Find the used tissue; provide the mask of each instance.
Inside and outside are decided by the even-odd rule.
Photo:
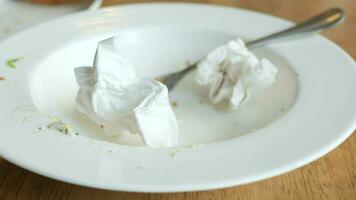
[[[196,81],[201,85],[210,85],[209,97],[212,103],[217,104],[224,102],[228,103],[230,109],[235,109],[243,105],[249,100],[251,96],[273,84],[276,78],[278,70],[271,62],[266,59],[259,60],[256,56],[249,51],[241,39],[237,39],[231,41],[224,45],[214,50],[207,55],[205,59],[198,63],[198,67]]]
[[[75,69],[75,73],[77,81],[80,87],[77,97],[77,106],[79,111],[90,118],[103,128],[103,131],[110,136],[117,136],[128,133],[141,135],[144,142],[147,146],[154,147],[173,147],[177,145],[178,141],[178,128],[176,118],[170,106],[167,87],[154,79],[146,78],[137,78],[133,67],[127,59],[122,56],[116,46],[120,44],[117,37],[113,37],[99,43],[97,49],[94,62],[94,67],[80,67]]]

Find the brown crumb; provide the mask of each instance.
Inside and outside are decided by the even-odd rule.
[[[186,61],[185,63],[187,68],[188,67],[192,65],[193,64],[189,61]]]
[[[104,125],[101,125],[100,128],[103,129],[104,127]]]
[[[5,80],[5,78],[0,76],[0,81]]]
[[[12,31],[10,27],[6,27],[3,29],[4,33],[8,33],[7,34],[11,32]]]
[[[177,101],[172,101],[171,104],[173,107],[177,107],[178,105]]]

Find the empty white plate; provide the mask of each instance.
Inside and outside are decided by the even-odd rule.
[[[139,76],[156,76],[181,69],[189,62],[193,62],[203,57],[208,51],[233,38],[240,37],[248,40],[274,32],[290,26],[290,22],[266,15],[244,10],[196,4],[140,4],[108,8],[93,12],[85,12],[55,20],[13,36],[0,44],[0,62],[5,63],[10,58],[20,58],[15,68],[0,67],[0,76],[6,79],[0,81],[0,154],[7,160],[34,172],[60,180],[82,185],[113,190],[163,192],[203,190],[243,184],[263,179],[289,171],[315,160],[334,148],[347,138],[355,128],[356,110],[352,109],[356,98],[353,87],[356,83],[356,68],[352,59],[336,45],[318,35],[273,45],[255,51],[258,56],[269,58],[279,69],[277,80],[273,86],[252,100],[242,109],[232,112],[223,112],[215,109],[207,100],[207,88],[199,87],[194,81],[194,72],[185,78],[169,96],[178,104],[174,109],[180,125],[180,146],[173,149],[157,149],[144,147],[138,137],[112,139],[104,137],[99,127],[75,110],[75,97],[78,89],[73,72],[74,67],[91,65],[98,41],[118,34],[128,42],[121,45],[122,50],[134,65]],[[72,125],[78,135],[73,137],[45,128],[53,116]]]

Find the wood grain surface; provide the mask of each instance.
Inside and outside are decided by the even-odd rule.
[[[106,200],[123,200],[127,199],[150,200],[198,200],[202,199],[206,200],[255,199],[301,199],[305,200],[326,199],[335,200],[339,199],[348,200],[356,200],[356,135],[354,134],[336,149],[331,152],[322,158],[306,166],[283,175],[255,183],[241,186],[218,190],[198,192],[163,194],[133,193],[107,191],[83,187],[65,183],[46,178],[15,166],[0,158],[0,199],[31,199],[35,200],[44,199],[62,199],[85,200],[95,199]],[[327,31],[324,35],[332,40],[342,47],[355,59],[356,57],[356,0],[193,0],[189,2],[211,3],[250,9],[272,14],[278,16],[295,21],[301,20],[332,6],[338,6],[344,8],[348,14],[348,18],[344,24],[332,30]],[[105,0],[105,6],[117,4],[139,2],[150,2],[146,0]]]

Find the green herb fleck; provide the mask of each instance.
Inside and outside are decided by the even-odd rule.
[[[8,67],[13,69],[16,68],[16,62],[20,61],[22,58],[13,58],[15,59],[10,59],[6,61],[6,63]]]
[[[176,156],[179,152],[178,150],[175,150],[170,153],[171,157],[175,158]]]
[[[142,170],[144,168],[141,166],[137,166],[136,170],[137,169],[138,170]]]

